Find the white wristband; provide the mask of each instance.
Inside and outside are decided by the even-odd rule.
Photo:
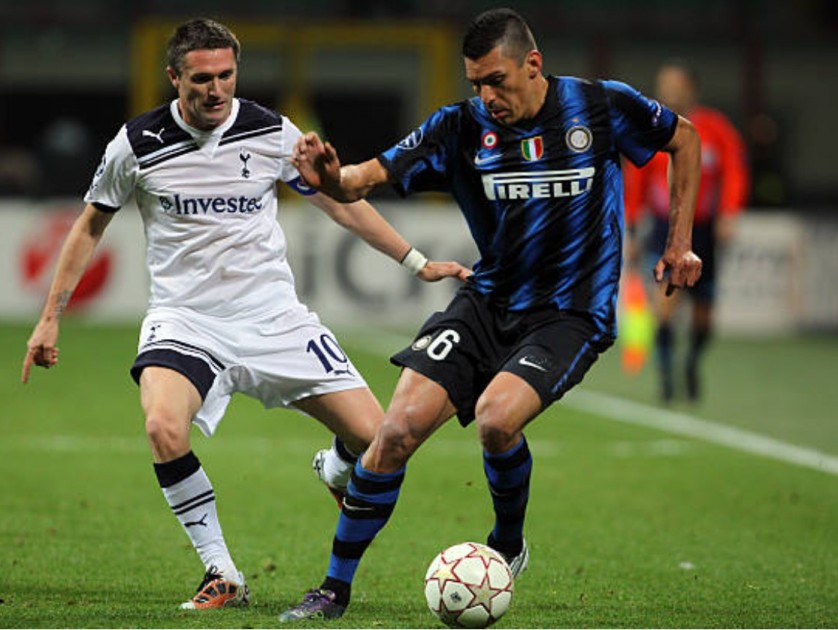
[[[424,268],[428,261],[427,257],[415,248],[411,248],[402,260],[400,264],[412,274],[416,275]]]

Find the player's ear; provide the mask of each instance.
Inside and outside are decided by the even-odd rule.
[[[527,55],[524,62],[527,72],[528,79],[534,79],[541,74],[543,61],[541,53],[537,50],[533,48]]]
[[[166,71],[168,77],[171,83],[177,91],[179,82],[178,77],[174,70],[169,66],[167,66]]]

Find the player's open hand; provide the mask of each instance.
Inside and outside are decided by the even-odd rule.
[[[693,286],[701,277],[702,261],[695,253],[690,250],[679,252],[668,247],[654,268],[654,276],[657,282],[663,282],[667,278],[666,296],[670,296],[676,289]]]
[[[340,169],[341,165],[336,151],[330,143],[324,143],[315,132],[308,132],[299,138],[293,150],[291,162],[297,168],[306,184],[314,189],[326,192],[339,184],[341,177]]]
[[[22,384],[28,382],[32,366],[36,365],[47,369],[58,363],[59,350],[56,346],[58,335],[58,324],[46,324],[42,322],[37,325],[27,343],[27,351],[23,363],[21,375]]]
[[[418,272],[417,277],[427,282],[435,282],[445,278],[452,277],[464,281],[472,274],[471,270],[456,262],[452,261],[443,262],[433,261],[428,261],[422,269]]]

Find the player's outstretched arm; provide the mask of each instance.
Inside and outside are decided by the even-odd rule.
[[[27,384],[33,364],[48,369],[57,363],[59,351],[57,347],[60,320],[74,291],[89,263],[96,247],[113,214],[100,211],[89,203],[75,222],[62,247],[46,302],[40,318],[27,343],[27,350],[22,366],[21,381]]]
[[[329,142],[324,143],[315,132],[308,132],[299,138],[295,146],[291,161],[298,170],[306,184],[340,202],[349,203],[365,198],[369,192],[377,186],[387,182],[389,175],[377,159],[372,159],[360,164],[341,166],[336,150]]]
[[[374,248],[402,264],[424,281],[432,282],[448,277],[454,277],[464,280],[472,272],[457,262],[449,261],[445,262],[429,261],[409,244],[407,240],[370,204],[363,200],[347,204],[340,203],[322,193],[310,197],[312,203],[329,215],[332,220],[361,238]]]
[[[679,116],[676,130],[668,145],[663,148],[671,154],[669,231],[664,252],[654,268],[655,279],[661,283],[668,274],[667,295],[671,295],[675,289],[694,285],[700,278],[702,263],[692,250],[692,235],[693,219],[700,178],[700,169],[701,149],[699,137],[693,125],[686,119]]]

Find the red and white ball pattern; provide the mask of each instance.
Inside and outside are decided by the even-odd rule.
[[[468,542],[449,547],[438,554],[430,564],[425,577],[425,595],[429,608],[441,621],[450,627],[486,628],[499,619],[508,609],[513,595],[513,576],[505,560],[494,550],[483,544]]]

